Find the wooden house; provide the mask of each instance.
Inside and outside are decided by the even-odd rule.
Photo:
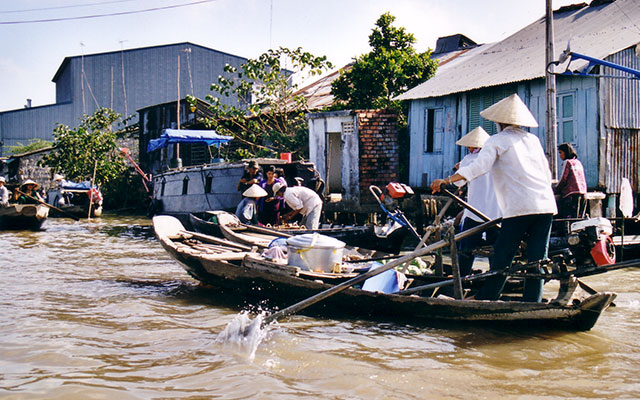
[[[410,102],[409,123],[411,145],[409,183],[414,186],[427,186],[432,180],[451,174],[454,166],[464,155],[465,150],[455,144],[460,137],[481,124],[491,135],[496,132],[494,124],[480,117],[479,112],[510,94],[517,93],[528,106],[539,123],[539,127],[530,129],[545,144],[546,127],[545,72],[545,21],[543,17],[501,41],[465,49],[441,64],[435,77],[397,97]],[[640,80],[606,78],[601,75],[621,75],[619,71],[580,61],[562,64],[555,70],[579,73],[571,75],[557,75],[557,143],[569,142],[573,144],[585,168],[588,187],[605,190],[609,194],[619,193],[621,179],[627,176],[636,192],[640,184],[638,176],[640,121]],[[553,13],[556,55],[560,54],[570,41],[571,51],[636,69],[640,69],[640,31],[637,23],[640,19],[640,8],[635,0],[597,0],[590,3],[560,8]],[[549,154],[558,155],[554,148]]]

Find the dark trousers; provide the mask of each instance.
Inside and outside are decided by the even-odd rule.
[[[460,276],[465,276],[471,273],[473,264],[475,257],[473,254],[473,250],[484,245],[490,245],[495,242],[498,232],[495,228],[493,228],[486,231],[486,235],[487,239],[486,242],[482,240],[483,232],[465,238],[460,241],[458,247],[458,264],[460,272]],[[462,231],[466,231],[483,224],[470,218],[465,218],[462,227]]]
[[[579,206],[580,202],[583,196],[582,194],[573,194],[561,199],[559,206],[559,218],[578,218]]]
[[[547,257],[548,247],[553,214],[533,214],[503,219],[500,233],[494,246],[494,253],[491,259],[491,270],[496,271],[505,269],[511,265],[519,247],[520,242],[524,240],[527,246],[527,260],[531,262],[541,260]],[[474,298],[481,300],[498,300],[506,282],[506,276],[497,275],[488,278]],[[543,279],[530,279],[525,279],[523,301],[534,302],[540,302],[542,297]],[[536,272],[542,272],[539,267]]]

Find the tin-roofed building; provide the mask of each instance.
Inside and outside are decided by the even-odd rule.
[[[449,175],[465,150],[455,144],[456,140],[480,124],[490,133],[495,133],[494,124],[480,117],[480,111],[513,93],[518,93],[537,119],[540,127],[531,129],[545,146],[546,121],[545,78],[545,18],[543,17],[500,42],[464,49],[441,63],[434,77],[401,95],[397,99],[410,100],[409,123],[411,139],[410,170],[410,185],[426,186],[434,179]],[[637,192],[640,183],[638,176],[640,121],[640,80],[604,78],[598,75],[622,74],[617,71],[579,60],[569,64],[570,71],[590,73],[586,75],[557,76],[557,103],[558,143],[572,142],[585,168],[588,186],[603,188],[609,193],[618,193],[622,177],[628,177]],[[571,51],[636,69],[640,68],[640,28],[640,3],[636,0],[595,0],[588,5],[584,3],[555,10],[553,15],[556,55],[560,54],[570,40]],[[555,71],[565,71],[566,63],[559,66]]]
[[[181,99],[188,94],[202,99],[211,93],[210,84],[216,82],[219,75],[224,75],[224,67],[227,63],[237,68],[248,59],[190,43],[180,43],[94,54],[66,57],[53,77],[56,88],[56,104],[47,105],[0,112],[0,155],[6,155],[6,148],[20,143],[26,144],[32,139],[52,140],[52,132],[58,123],[73,127],[77,126],[84,114],[91,114],[99,107],[108,107],[125,116],[134,116],[129,123],[137,122],[137,110],[151,105],[169,102],[178,98],[178,81]],[[236,99],[220,99],[227,104]]]

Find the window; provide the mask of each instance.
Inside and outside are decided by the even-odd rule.
[[[185,176],[183,180],[182,191],[182,195],[186,195],[188,191],[189,177],[187,176]]]
[[[425,128],[424,153],[437,153],[442,151],[442,145],[444,130],[444,112],[443,108],[434,108],[425,110]]]
[[[563,93],[559,93],[556,98],[557,102],[556,107],[558,139],[560,143],[575,143],[576,134],[575,136],[576,125],[575,92]]]
[[[485,119],[480,116],[480,112],[501,100],[517,92],[517,87],[513,86],[507,86],[503,87],[499,87],[474,91],[468,95],[468,123],[467,132],[469,132],[479,126],[480,126],[491,135],[497,132],[496,127],[494,122]]]

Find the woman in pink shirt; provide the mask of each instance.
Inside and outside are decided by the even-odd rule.
[[[564,162],[564,167],[562,176],[555,188],[555,193],[562,196],[559,206],[559,218],[575,218],[577,217],[580,198],[586,193],[587,189],[586,181],[583,166],[577,157],[576,151],[570,143],[562,143],[558,148],[560,157]]]

